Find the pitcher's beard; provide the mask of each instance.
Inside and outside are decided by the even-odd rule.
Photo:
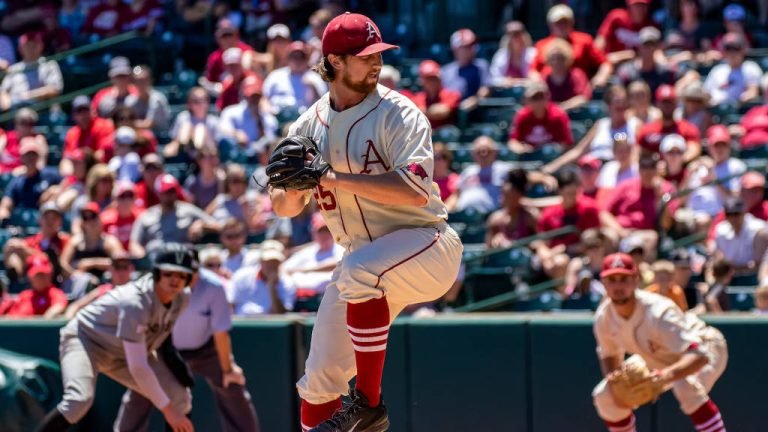
[[[343,76],[342,81],[346,87],[356,92],[363,94],[367,94],[372,92],[375,90],[378,83],[378,79],[372,83],[371,83],[366,80],[355,82],[351,81],[347,76]]]

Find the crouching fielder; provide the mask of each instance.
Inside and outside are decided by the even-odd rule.
[[[718,408],[707,395],[726,367],[728,356],[726,342],[722,334],[693,315],[684,313],[670,300],[662,296],[637,289],[640,276],[631,257],[617,252],[605,258],[601,276],[608,298],[597,310],[593,329],[597,342],[597,352],[605,378],[593,389],[593,400],[598,413],[610,432],[636,432],[634,410],[644,403],[651,402],[661,393],[670,389],[679,402],[681,410],[690,417],[698,432],[725,432],[725,426]],[[625,353],[632,353],[631,357],[624,362]]]

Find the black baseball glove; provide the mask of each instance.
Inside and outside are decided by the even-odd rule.
[[[173,345],[172,340],[172,336],[169,335],[157,351],[159,356],[180,384],[186,387],[190,388],[194,387],[195,380],[191,370],[177,349]]]
[[[290,136],[281,140],[273,151],[266,169],[266,173],[268,177],[268,184],[275,188],[299,190],[312,189],[319,185],[321,177],[330,169],[330,165],[324,161],[316,143],[312,138],[303,136]],[[313,159],[309,161],[308,155],[312,155]]]

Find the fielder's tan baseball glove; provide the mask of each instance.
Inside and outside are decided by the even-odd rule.
[[[609,389],[615,398],[621,403],[628,407],[638,407],[650,402],[655,401],[660,394],[664,392],[664,384],[661,379],[650,371],[643,361],[632,361],[635,359],[629,359],[623,363],[621,368],[618,372],[609,377],[608,382]]]

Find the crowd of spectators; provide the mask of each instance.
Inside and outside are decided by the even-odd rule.
[[[0,175],[12,175],[0,201],[0,221],[11,228],[19,218],[38,218],[3,245],[4,280],[13,290],[0,289],[0,315],[71,315],[108,286],[125,283],[165,242],[196,243],[202,265],[228,281],[227,295],[236,316],[301,311],[321,295],[343,253],[312,205],[295,219],[276,218],[264,189],[264,163],[289,123],[327,92],[327,85],[312,68],[320,58],[320,40],[325,24],[344,9],[332,2],[297,22],[294,16],[253,1],[234,8],[226,2],[105,1],[15,2],[0,23],[1,110],[16,110],[12,126],[0,134]],[[380,82],[405,94],[427,115],[436,138],[434,179],[451,215],[481,214],[486,249],[522,248],[532,254],[531,277],[563,280],[557,290],[562,298],[603,295],[599,274],[601,258],[617,249],[631,254],[640,266],[646,288],[671,297],[681,308],[715,312],[729,309],[728,285],[768,285],[768,204],[764,201],[765,167],[751,167],[737,156],[768,144],[765,97],[768,93],[768,80],[750,52],[757,44],[746,24],[749,12],[734,2],[723,9],[723,23],[706,23],[698,0],[684,0],[660,22],[649,0],[628,0],[607,15],[594,36],[578,28],[573,9],[558,3],[546,13],[549,34],[535,42],[521,21],[506,22],[495,53],[485,53],[473,29],[459,28],[445,42],[454,60],[422,59],[414,70],[417,81],[402,88],[401,69],[386,64]],[[209,36],[215,43],[194,86],[186,89],[184,110],[173,111],[151,68],[120,55],[110,58],[106,76],[111,84],[92,96],[81,95],[73,99],[59,163],[47,164],[51,150],[45,134],[36,133],[40,115],[26,106],[60,95],[65,85],[59,64],[45,57],[86,42],[133,30],[152,36],[177,19],[193,34],[205,19],[215,20]],[[440,140],[441,132],[466,128],[467,120],[501,98],[498,94],[517,94],[498,136],[484,131],[468,139]],[[670,232],[679,236],[708,233],[701,244],[668,251],[663,248]],[[577,228],[571,233],[517,247],[518,240],[569,226]],[[766,287],[754,293],[757,308],[768,309]],[[724,105],[743,115],[734,120],[717,111]],[[456,299],[456,289],[432,308]],[[584,113],[597,113],[584,123]],[[663,197],[674,198],[661,208]]]

